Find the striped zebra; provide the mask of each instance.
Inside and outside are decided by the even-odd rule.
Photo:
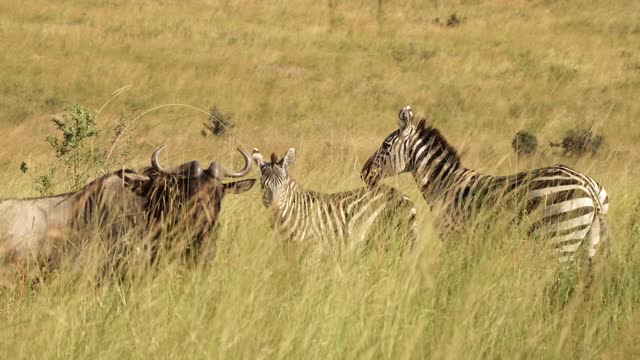
[[[515,216],[514,220],[531,222],[530,236],[548,238],[551,242],[553,251],[562,262],[574,260],[580,245],[584,242],[588,260],[593,258],[599,243],[606,238],[608,202],[608,197],[604,188],[591,178],[564,165],[558,165],[505,176],[488,175],[463,167],[456,151],[445,139],[438,129],[427,125],[423,119],[414,125],[411,107],[406,105],[399,113],[398,129],[385,138],[380,148],[373,153],[361,170],[361,177],[369,186],[376,185],[383,178],[406,172],[412,174],[423,196],[434,213],[437,231],[445,237],[471,223],[481,213],[490,213],[489,209],[510,209]]]
[[[259,149],[254,149],[253,157],[261,172],[263,203],[266,207],[271,209],[274,215],[274,228],[291,241],[319,245],[318,250],[325,254],[350,252],[354,249],[358,250],[362,245],[369,247],[374,239],[389,238],[379,245],[387,249],[397,248],[401,249],[408,244],[412,246],[415,241],[415,225],[416,211],[411,200],[401,194],[398,190],[384,185],[371,188],[364,187],[350,191],[328,194],[304,190],[289,175],[288,170],[295,160],[295,150],[291,147],[281,160],[273,153],[270,162],[264,161]]]

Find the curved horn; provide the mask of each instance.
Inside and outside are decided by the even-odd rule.
[[[167,147],[166,145],[162,145],[154,151],[151,158],[151,162],[152,166],[157,172],[164,173],[168,173],[165,169],[160,166],[159,161],[159,154]]]
[[[164,145],[155,150],[152,155],[151,162],[152,166],[157,172],[170,175],[186,175],[193,178],[196,178],[202,175],[203,171],[198,161],[193,161],[184,164],[173,169],[169,170],[164,169],[159,163],[159,154],[168,146]]]
[[[245,164],[243,168],[236,172],[230,170],[225,167],[221,164],[217,164],[219,175],[221,177],[229,177],[233,178],[240,177],[247,175],[252,168],[252,163],[251,158],[247,152],[240,148],[236,148],[243,156],[245,160]]]

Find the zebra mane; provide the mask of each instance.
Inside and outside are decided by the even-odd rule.
[[[433,145],[431,146],[440,146],[443,150],[447,150],[447,157],[449,161],[459,164],[461,163],[460,157],[457,151],[446,139],[442,134],[440,130],[430,125],[426,125],[426,118],[421,118],[418,123],[416,131],[419,135],[418,138],[429,139],[434,138]]]

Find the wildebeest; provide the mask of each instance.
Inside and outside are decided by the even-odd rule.
[[[102,231],[103,235],[115,241],[132,234],[131,229],[144,229],[136,235],[151,238],[166,230],[188,230],[193,240],[188,247],[189,252],[199,249],[216,224],[220,212],[222,198],[228,193],[241,193],[251,189],[256,179],[249,179],[227,183],[221,182],[225,178],[235,178],[245,176],[252,168],[251,157],[243,150],[238,148],[246,163],[240,171],[232,171],[214,160],[206,170],[196,161],[188,162],[168,171],[159,164],[159,155],[167,146],[161,146],[154,151],[151,158],[151,166],[138,173],[128,169],[116,171],[94,180],[79,191],[48,197],[21,199],[11,199],[0,201],[0,244],[1,254],[23,257],[47,251],[69,235],[95,230]],[[211,256],[215,255],[215,244],[211,244]]]

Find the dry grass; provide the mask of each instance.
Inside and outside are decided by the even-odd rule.
[[[640,355],[638,320],[640,257],[638,246],[639,194],[640,84],[640,7],[631,1],[589,3],[540,1],[451,2],[417,1],[378,2],[242,1],[133,2],[84,0],[66,4],[35,0],[17,8],[13,2],[0,1],[0,131],[1,197],[34,195],[30,178],[17,170],[23,159],[37,172],[53,159],[43,138],[54,130],[47,117],[76,102],[98,109],[114,90],[130,84],[134,86],[111,102],[97,119],[108,130],[121,114],[132,117],[161,104],[184,103],[206,110],[214,104],[235,115],[234,137],[204,139],[199,134],[205,115],[184,107],[165,107],[144,115],[129,129],[134,136],[134,158],[125,166],[146,167],[153,147],[167,142],[170,162],[215,159],[238,164],[235,146],[258,147],[265,153],[296,147],[299,159],[291,172],[300,183],[312,189],[331,192],[362,186],[358,173],[364,160],[395,127],[398,108],[408,104],[429,117],[460,150],[465,166],[500,174],[562,162],[589,173],[607,187],[611,200],[611,256],[603,261],[589,290],[578,284],[574,295],[564,302],[561,295],[572,287],[556,279],[555,264],[539,258],[541,248],[499,228],[487,234],[470,234],[445,245],[432,234],[430,214],[410,177],[389,179],[419,203],[422,242],[414,255],[396,259],[377,254],[358,262],[329,260],[310,264],[283,253],[276,235],[269,230],[267,211],[261,205],[258,190],[225,199],[219,236],[220,250],[214,266],[192,270],[171,262],[154,276],[142,276],[130,286],[94,286],[91,258],[65,266],[36,292],[22,286],[0,292],[0,357],[249,357],[406,357],[463,358],[476,357],[629,358]],[[564,160],[545,145],[560,138],[566,129],[590,125],[595,119],[606,146],[597,157]],[[530,159],[516,159],[510,147],[511,138],[521,128],[537,134],[543,150]],[[440,26],[433,18],[447,19],[454,11],[462,21],[457,27]]]

